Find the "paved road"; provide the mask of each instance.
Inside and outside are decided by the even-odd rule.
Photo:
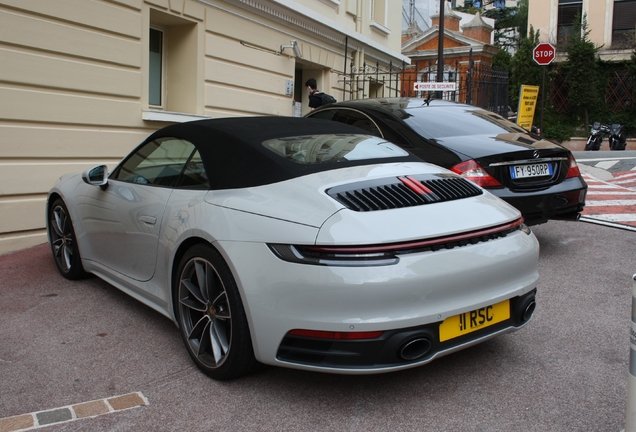
[[[588,223],[554,221],[533,228],[541,244],[538,307],[533,320],[525,328],[413,370],[377,376],[343,376],[312,373],[270,367],[245,378],[229,382],[214,382],[195,370],[172,322],[96,278],[71,283],[58,275],[46,245],[0,257],[0,418],[48,410],[91,401],[99,406],[121,394],[146,399],[147,405],[48,426],[47,431],[213,430],[218,431],[525,431],[619,431],[624,428],[627,388],[632,277],[636,270],[636,233]]]
[[[605,171],[608,173],[619,173],[636,172],[636,151],[578,151],[573,153],[578,163],[590,167],[601,176],[605,176],[600,171]]]
[[[588,192],[586,200],[586,207],[583,213],[583,220],[588,222],[599,223],[631,230],[636,230],[636,151],[613,152],[609,151],[600,151],[598,152],[573,152],[576,158],[585,179],[588,184]]]

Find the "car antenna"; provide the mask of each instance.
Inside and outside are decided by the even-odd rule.
[[[430,95],[427,95],[426,99],[424,99],[424,103],[423,105],[429,106],[430,102],[432,98],[431,99]]]

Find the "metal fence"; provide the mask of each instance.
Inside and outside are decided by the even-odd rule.
[[[636,102],[635,92],[636,93],[634,78],[627,69],[621,70],[614,70],[607,73],[605,90],[603,96],[605,104],[610,112],[615,114],[627,111],[633,109]],[[552,74],[550,85],[550,104],[555,111],[562,113],[567,113],[571,109],[568,100],[568,86],[565,80],[565,75],[557,70],[557,73]]]
[[[343,90],[343,100],[370,98],[399,97],[400,93],[399,91],[402,73],[405,69],[405,63],[400,66],[395,66],[391,63],[387,66],[382,66],[378,63],[371,65],[365,62],[362,67],[356,68],[352,63],[350,69],[350,73],[340,75],[339,82],[342,86]]]
[[[608,108],[612,113],[618,113],[633,108],[635,103],[634,78],[626,69],[621,71],[614,71],[609,74],[605,94],[605,101]]]
[[[364,64],[359,68],[355,68],[351,64],[350,73],[340,76],[339,81],[343,89],[342,100],[369,98],[398,97],[431,97],[471,104],[506,116],[508,112],[509,101],[508,94],[508,70],[494,70],[490,66],[480,65],[474,65],[471,60],[467,66],[457,62],[453,65],[445,65],[443,73],[444,82],[455,82],[455,91],[433,92],[417,91],[413,89],[416,82],[435,82],[437,78],[437,65],[432,62],[425,62],[418,61],[413,65],[396,67],[392,64],[383,67],[378,64],[372,65]]]

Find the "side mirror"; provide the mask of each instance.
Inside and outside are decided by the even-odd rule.
[[[87,170],[82,173],[82,178],[84,182],[90,185],[97,186],[104,190],[108,187],[108,171],[106,165],[100,165],[95,167],[94,167]]]

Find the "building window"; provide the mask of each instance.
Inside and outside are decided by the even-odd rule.
[[[383,26],[387,25],[386,24],[386,0],[371,0],[371,20]]]
[[[180,17],[151,9],[148,47],[148,67],[146,76],[148,88],[148,106],[150,110],[176,113],[197,114],[198,109],[197,102],[200,78],[197,74],[199,69],[200,60],[203,56],[200,46],[197,23]]]
[[[636,42],[636,0],[615,0],[614,4],[612,30],[612,48],[635,48]]]
[[[566,43],[568,39],[572,36],[574,30],[575,18],[581,19],[582,13],[582,0],[559,0],[558,11],[557,44]]]
[[[164,64],[163,59],[164,58],[163,45],[164,33],[161,29],[150,28],[149,47],[149,106],[161,107],[163,99],[162,95],[164,71],[163,68]]]

